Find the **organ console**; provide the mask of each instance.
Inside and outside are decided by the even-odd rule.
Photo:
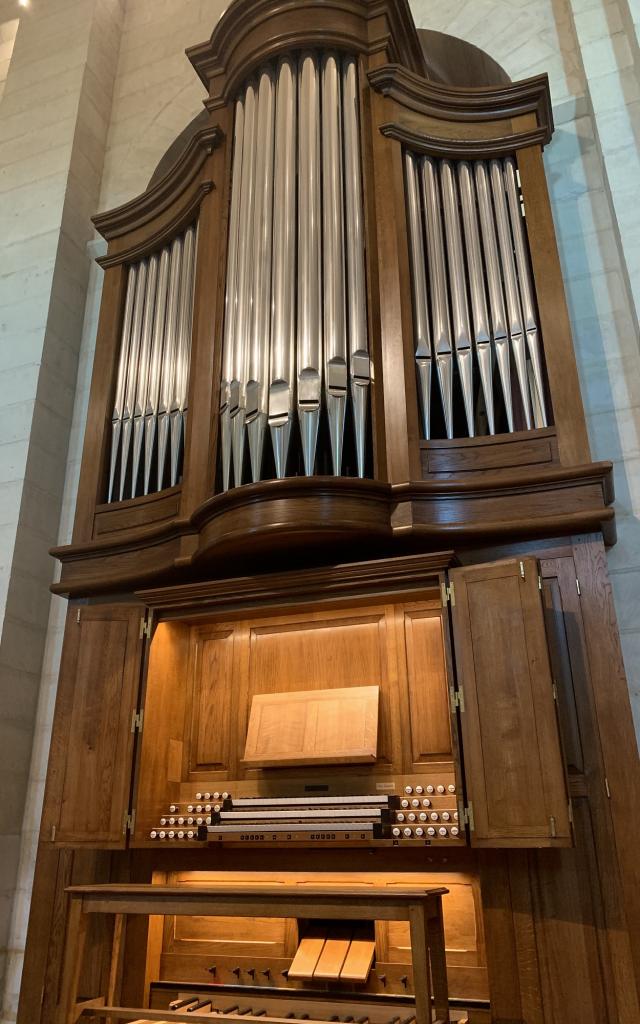
[[[69,601],[18,1024],[74,1024],[82,1019],[173,1022],[197,1017],[360,1024],[505,1023],[634,1024],[640,1017],[640,881],[633,826],[640,813],[637,756],[604,552],[615,541],[611,464],[591,462],[542,160],[554,129],[546,77],[515,83],[459,40],[416,32],[406,0],[233,0],[209,39],[187,54],[206,89],[205,111],[185,133],[182,153],[164,158],[143,196],[94,219],[109,244],[73,542],[54,551],[62,570],[54,589]]]

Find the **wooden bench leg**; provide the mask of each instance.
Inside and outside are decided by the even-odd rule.
[[[78,1015],[77,1011],[78,989],[83,958],[88,924],[87,915],[83,913],[82,900],[72,897],[68,916],[61,987],[61,994],[57,1019],[58,1024],[76,1024]]]
[[[416,1011],[416,1024],[431,1024],[432,1020],[431,1009],[431,987],[429,965],[429,940],[428,925],[424,904],[412,904],[409,909],[410,936],[412,955],[413,977]]]
[[[427,922],[429,948],[436,1021],[449,1022],[449,1012],[448,989],[444,929],[441,898],[432,901]]]

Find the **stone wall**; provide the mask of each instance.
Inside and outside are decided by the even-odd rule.
[[[0,0],[0,319],[0,799],[0,978],[7,964],[0,1024],[14,1021],[66,604],[46,594],[54,569],[46,551],[51,544],[70,540],[102,282],[93,260],[102,245],[91,236],[89,213],[114,206],[143,191],[160,157],[186,123],[200,111],[203,89],[184,55],[185,47],[208,37],[227,0],[34,0],[24,12],[13,0]],[[640,0],[449,0],[410,0],[418,25],[458,35],[487,50],[515,78],[549,72],[557,131],[545,155],[594,458],[614,458],[620,542],[609,557],[636,720],[640,732],[640,356],[637,327],[640,296],[640,153],[638,139]]]

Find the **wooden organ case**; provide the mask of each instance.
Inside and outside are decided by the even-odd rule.
[[[109,243],[73,543],[54,552],[63,567],[56,589],[69,603],[20,1007],[19,1024],[75,1024],[79,1021],[187,1021],[193,1016],[397,1024],[435,1021],[632,1024],[640,1020],[640,869],[633,828],[640,815],[637,755],[604,551],[615,540],[610,463],[591,462],[542,159],[553,130],[547,79],[511,83],[473,48],[415,31],[406,0],[233,0],[209,41],[187,52],[209,95],[176,160],[160,168],[144,195],[94,221]]]

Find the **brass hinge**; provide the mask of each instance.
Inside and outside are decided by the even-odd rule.
[[[581,593],[580,582],[579,580],[576,576],[576,585],[577,593],[580,598]]]
[[[527,578],[526,577],[524,562],[520,560],[519,564],[520,570],[520,575],[523,580]]]
[[[573,808],[571,799],[569,799],[568,804],[568,816],[570,824],[573,825],[574,818],[573,815]]]
[[[140,627],[139,638],[142,639],[147,638],[151,639],[151,621],[150,616],[146,615],[141,618],[140,623]]]
[[[79,623],[81,622],[81,609],[79,608],[77,609],[76,622]]]
[[[604,778],[605,788],[608,799],[611,799],[611,794],[609,785],[607,777]]]
[[[541,593],[543,589],[543,582],[542,577],[539,573],[538,578],[538,588]]]
[[[471,802],[467,806],[463,808],[463,813],[464,823],[468,826],[470,831],[473,832],[475,829],[473,806]]]
[[[554,701],[557,703],[558,699],[558,694],[557,687],[555,681],[552,681],[552,692]]]
[[[55,842],[56,834],[56,827],[54,824],[51,828],[50,840],[52,843]]]
[[[455,607],[455,589],[452,581],[448,586],[444,583],[441,584],[442,601],[443,605],[450,603],[452,607]]]
[[[135,708],[132,713],[131,732],[133,734],[137,732],[142,733],[144,714],[144,709],[142,709],[138,712]]]
[[[123,835],[126,835],[128,833],[132,834],[134,830],[135,824],[136,811],[133,809],[130,814],[128,810],[125,813],[123,825]]]
[[[556,820],[554,816],[551,816],[549,820],[550,822],[550,834],[552,838],[557,838]]]
[[[457,709],[459,709],[461,713],[465,711],[465,704],[463,687],[461,686],[456,690],[452,685],[449,690],[450,694],[450,701],[451,709],[454,714]]]

